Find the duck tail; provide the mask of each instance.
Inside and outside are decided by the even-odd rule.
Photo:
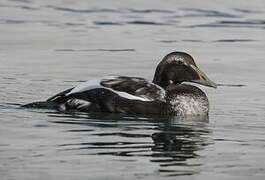
[[[58,104],[54,102],[50,101],[37,101],[39,102],[34,102],[27,104],[21,106],[21,107],[28,108],[36,108],[51,109],[56,109],[58,108]]]

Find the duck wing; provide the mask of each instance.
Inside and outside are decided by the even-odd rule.
[[[57,94],[47,99],[46,101],[50,102],[53,101],[57,102],[57,100],[59,104],[60,99],[65,98],[67,93],[68,93],[73,89],[75,88],[70,88]]]
[[[165,90],[159,86],[143,78],[136,77],[118,76],[108,76],[98,80],[92,80],[84,82],[80,84],[73,88],[68,89],[57,94],[46,100],[49,101],[54,101],[60,103],[64,99],[68,97],[73,97],[74,95],[83,93],[87,91],[91,91],[97,89],[103,89],[111,91],[116,94],[122,97],[129,99],[139,100],[146,101],[164,101],[165,99]]]
[[[58,104],[58,109],[63,111],[68,110],[77,110],[89,112],[89,111],[112,112],[126,113],[135,114],[142,114],[159,113],[165,101],[165,90],[162,88],[142,78],[135,77],[117,76],[108,76],[110,77],[105,77],[99,80],[93,80],[82,83],[73,88],[68,89],[53,96],[45,101],[49,103],[54,103]]]
[[[137,97],[144,98],[150,101],[156,101],[156,100],[160,101],[164,101],[165,99],[165,90],[159,86],[143,78],[136,77],[118,76],[114,76],[116,77],[107,78],[103,78],[100,83],[102,86],[106,87],[118,92],[124,92]]]

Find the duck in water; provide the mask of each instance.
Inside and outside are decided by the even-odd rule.
[[[110,76],[97,80],[91,80],[80,84],[75,87],[66,90],[55,95],[44,101],[34,102],[22,106],[29,108],[41,108],[56,109],[63,112],[79,111],[84,112],[96,112],[119,113],[137,115],[177,115],[181,116],[192,115],[208,115],[209,109],[209,102],[205,93],[197,87],[189,84],[183,84],[183,82],[191,82],[215,88],[218,86],[205,75],[196,65],[193,58],[189,54],[182,52],[172,52],[164,57],[158,65],[152,82],[140,77],[116,76]]]

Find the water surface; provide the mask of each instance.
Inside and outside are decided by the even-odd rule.
[[[189,0],[171,1],[166,3],[162,1],[83,1],[61,0],[57,1],[7,0],[2,0],[0,4],[0,124],[0,171],[1,179],[117,179],[233,179],[264,179],[265,175],[265,98],[264,94],[265,82],[264,78],[265,36],[265,3],[261,0],[212,1],[208,0],[199,3]],[[152,79],[156,66],[163,56],[172,51],[186,51],[195,58],[197,65],[207,73],[211,79],[217,82],[219,86],[216,90],[200,86],[208,95],[211,109],[209,117],[182,118],[174,117],[142,117],[107,114],[61,114],[55,111],[23,109],[17,105],[39,100],[43,100],[60,91],[76,85],[80,82],[112,74],[138,76]]]

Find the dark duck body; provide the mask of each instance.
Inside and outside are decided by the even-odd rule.
[[[73,88],[64,91],[53,96],[45,101],[35,102],[28,104],[22,106],[24,107],[56,109],[65,112],[71,111],[92,112],[102,112],[147,115],[155,114],[158,115],[178,115],[182,116],[189,115],[207,115],[209,111],[209,103],[206,94],[196,86],[186,84],[182,84],[182,82],[192,82],[216,88],[216,84],[209,79],[196,65],[192,57],[186,53],[182,52],[172,52],[163,58],[161,62],[157,66],[153,81],[151,82],[143,78],[122,76],[111,76],[105,77],[99,80],[93,80],[82,83]]]

